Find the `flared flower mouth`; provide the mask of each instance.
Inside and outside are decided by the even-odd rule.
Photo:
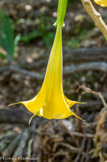
[[[107,7],[107,0],[94,0],[95,3],[103,7]]]
[[[45,76],[44,81],[40,90],[38,94],[32,99],[28,101],[26,101],[18,102],[23,104],[28,110],[34,114],[33,116],[37,115],[49,119],[63,119],[73,115],[80,119],[75,113],[70,110],[71,107],[78,102],[69,100],[64,94],[63,92],[62,79],[62,75],[63,71],[62,66],[62,29],[61,25],[58,25],[57,28],[55,38],[51,52]],[[10,106],[13,105],[12,103]],[[17,102],[16,104],[18,104]]]
[[[58,12],[57,19],[56,23],[55,23],[57,27],[54,42],[51,51],[50,55],[46,72],[44,80],[41,88],[38,94],[32,99],[28,101],[24,101],[8,105],[11,106],[15,104],[23,104],[28,110],[34,114],[31,119],[36,115],[41,116],[48,119],[63,119],[68,117],[72,115],[76,116],[77,118],[82,119],[79,117],[72,111],[69,109],[75,104],[79,102],[75,101],[72,101],[70,100],[66,97],[65,96],[63,92],[63,84],[62,86],[63,78],[63,71],[62,66],[63,68],[62,61],[63,63],[62,52],[62,27],[64,23],[64,18],[66,10],[67,2],[67,0],[59,0]]]

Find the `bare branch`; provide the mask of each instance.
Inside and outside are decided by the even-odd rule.
[[[40,82],[43,78],[43,76],[42,76],[38,73],[29,71],[24,69],[19,68],[21,67],[11,65],[9,68],[11,71],[19,73],[30,76],[31,77],[37,79],[35,80],[40,80]]]
[[[103,62],[92,62],[90,63],[86,63],[75,65],[74,64],[67,66],[64,67],[64,76],[73,74],[78,72],[90,70],[96,71],[94,70],[103,72],[107,73],[107,63]],[[21,74],[31,76],[29,77],[33,78],[38,81],[42,81],[43,79],[43,75],[39,74],[41,73],[29,71],[21,68],[16,65],[12,65],[10,66],[4,67],[0,69],[0,73],[7,71],[7,70],[11,72],[16,72]]]
[[[95,24],[102,33],[104,36],[107,42],[107,26],[103,20],[99,12],[97,12],[90,0],[81,0],[82,3],[84,7],[89,15],[93,20]]]
[[[99,97],[101,100],[105,108],[107,108],[107,104],[104,98],[100,92],[96,92],[92,90],[91,89],[86,87],[83,85],[81,85],[77,82],[75,83],[79,86],[78,91],[81,89],[83,90],[83,95],[85,93],[89,93],[93,94],[97,96],[99,96]]]
[[[95,70],[105,72],[107,72],[107,63],[103,62],[93,62],[89,63],[86,63],[78,65],[73,65],[73,64],[70,66],[66,66],[64,69],[64,75],[69,75],[73,73],[80,72],[80,71]]]
[[[107,61],[107,47],[103,47],[99,48],[98,47],[94,47],[92,48],[88,48],[72,49],[64,49],[64,65],[65,65],[72,62],[74,63],[87,62],[102,61]],[[38,57],[33,63],[32,61],[32,64],[27,62],[23,64],[20,64],[20,66],[23,70],[23,68],[29,70],[36,69],[40,69],[46,67],[48,61],[49,53],[47,54],[43,54],[39,56]],[[1,71],[1,67],[0,69]]]

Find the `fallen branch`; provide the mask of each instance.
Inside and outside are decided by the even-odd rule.
[[[4,157],[11,156],[14,152],[14,151],[18,145],[21,138],[21,134],[17,135],[15,139],[10,143],[8,147],[4,150],[2,154]]]
[[[90,112],[97,111],[101,110],[103,104],[101,103],[103,102],[97,101],[93,101],[95,100],[91,101],[87,101],[86,100],[87,104],[79,105],[79,110],[82,112]]]
[[[32,114],[26,110],[19,108],[15,108],[16,107],[12,108],[8,108],[0,109],[0,123],[14,123],[12,124],[16,123],[28,125],[29,119],[31,118]],[[94,101],[95,100],[91,101],[87,101],[87,104],[84,104],[80,105],[80,110],[82,111],[86,111],[90,112],[98,110],[100,110],[102,105],[102,102],[97,100],[98,101]],[[46,119],[41,118],[37,116],[33,119],[32,123],[34,121],[36,126],[36,124],[40,125],[38,124],[42,122]]]
[[[102,33],[104,36],[107,42],[107,26],[103,20],[99,12],[98,13],[92,4],[90,0],[81,0],[82,3],[84,7],[89,15],[93,20],[95,24]]]
[[[101,60],[103,61],[107,61],[107,48],[105,47],[101,48],[97,48],[95,47],[93,48],[83,48],[74,50],[68,49],[64,49],[64,64],[65,66],[67,62],[67,65],[69,61],[69,63],[73,62],[77,63],[78,62],[86,62],[101,61]],[[22,68],[26,68],[24,69],[30,70],[36,68],[34,69],[38,69],[46,67],[48,60],[49,54],[42,54],[44,55],[40,55],[35,61],[36,62],[30,63],[26,63],[19,66]]]
[[[9,68],[12,72],[16,72],[19,73],[30,76],[31,77],[36,79],[37,80],[42,80],[43,78],[43,76],[42,76],[38,73],[25,70],[26,69],[21,69],[20,67],[13,65],[12,64]]]
[[[15,123],[28,125],[29,119],[30,119],[32,115],[33,114],[23,108],[15,108],[15,106],[11,108],[8,108],[0,109],[0,123],[13,123],[13,124]],[[45,119],[41,117],[41,118],[37,116],[34,118],[33,119],[31,124],[35,123],[34,124],[34,128],[40,124],[40,123],[43,124],[41,123],[47,120]]]
[[[68,66],[64,68],[64,74],[65,76],[68,75],[78,72],[90,70],[94,70],[98,71],[105,72],[107,73],[107,63],[103,62],[92,62],[90,63],[86,63],[78,65],[74,65]]]
[[[25,129],[25,130],[22,135],[21,138],[21,139],[17,148],[15,151],[14,155],[12,156],[17,159],[17,158],[22,156],[23,157],[24,150],[29,139],[31,135],[32,131],[30,128],[29,128]]]
[[[64,76],[73,74],[74,73],[80,72],[82,71],[93,70],[107,73],[107,63],[103,62],[93,62],[89,63],[85,63],[77,65],[72,64],[71,66],[69,65],[70,66],[65,66],[64,69]],[[43,79],[43,75],[39,74],[40,73],[32,72],[27,70],[21,69],[21,68],[14,65],[12,65],[9,67],[6,68],[12,72],[22,73],[20,74],[31,76],[29,77],[33,78],[38,81],[42,81]],[[4,68],[5,70],[7,69],[5,68]]]
[[[13,132],[8,133],[10,132],[8,132],[0,142],[0,155],[2,152],[7,146],[15,137],[15,133]]]
[[[32,114],[30,112],[23,110],[25,109],[17,108],[18,109],[14,108],[7,108],[3,109],[0,109],[0,123],[9,123],[7,122],[12,123],[17,123],[28,124],[28,122]]]

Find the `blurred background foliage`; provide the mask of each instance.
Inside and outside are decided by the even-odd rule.
[[[18,3],[17,0],[15,0],[12,4],[10,0],[5,2],[5,0],[2,2],[0,2],[2,7],[3,13],[4,13],[10,17],[13,21],[12,27],[13,26],[15,26],[15,35],[20,34],[21,36],[20,42],[23,44],[35,44],[38,46],[43,46],[49,49],[52,44],[54,36],[55,28],[53,25],[56,19],[56,10],[57,2],[56,0],[50,1],[52,0],[46,0],[38,2],[34,2],[33,0],[26,3],[24,0]],[[96,37],[96,39],[100,39],[97,37],[100,35],[102,41],[104,40],[99,31],[96,29],[94,24],[85,12],[83,8],[82,9],[81,4],[79,0],[74,0],[72,1],[68,1],[68,8],[66,16],[65,23],[66,24],[63,30],[63,39],[64,45],[68,46],[70,48],[79,48],[83,46],[84,42],[84,40],[94,37]],[[105,19],[106,22],[107,20],[107,12],[103,12],[102,9],[97,6],[103,14],[102,15]],[[85,46],[91,46],[97,43],[91,42],[87,45]],[[5,5],[2,4],[5,3]]]
[[[18,34],[15,38],[14,33],[14,24],[12,20],[13,19],[11,19],[7,16],[5,16],[2,12],[1,10],[0,12],[1,23],[0,26],[0,45],[6,53],[0,53],[0,57],[4,59],[9,59],[7,60],[12,61],[14,58],[14,54],[15,56],[17,46],[20,39],[20,35]]]

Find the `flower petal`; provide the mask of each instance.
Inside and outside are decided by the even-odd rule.
[[[16,103],[15,104],[24,104],[24,105],[28,110],[34,114],[31,118],[30,121],[35,115],[42,116],[48,119],[63,119],[73,115],[80,119],[75,113],[70,110],[70,107],[79,102],[73,101],[72,101],[68,99],[64,96],[62,82],[62,71],[63,73],[62,66],[62,27],[63,26],[59,25],[57,27],[55,38],[51,52],[45,76],[44,81],[40,90],[38,94],[32,99],[28,101],[24,101]],[[10,106],[13,105],[12,103]]]
[[[94,0],[94,2],[103,7],[107,7],[107,0]]]

